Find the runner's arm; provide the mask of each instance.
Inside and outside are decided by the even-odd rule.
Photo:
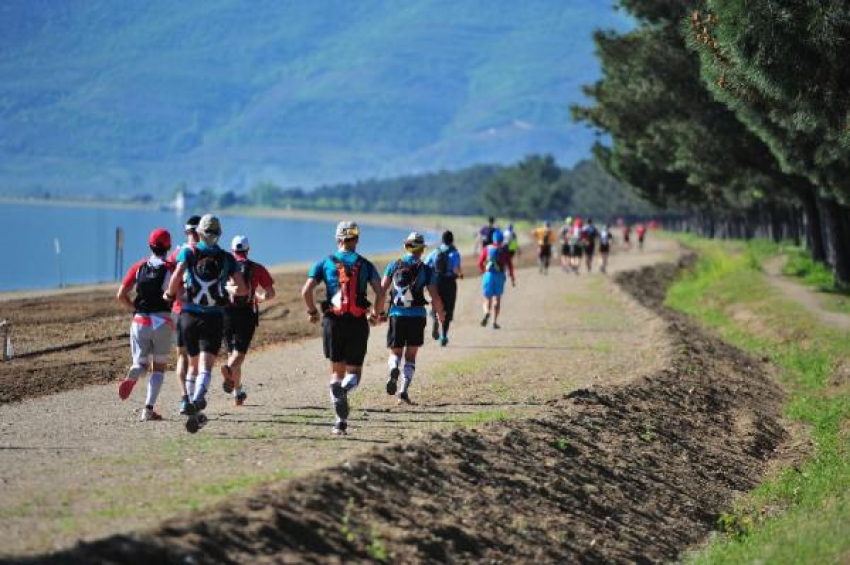
[[[119,303],[127,310],[131,312],[135,312],[135,306],[130,298],[129,294],[134,285],[135,284],[129,285],[122,283],[120,286],[116,297]]]
[[[369,284],[372,288],[375,294],[375,299],[373,305],[372,317],[373,315],[377,321],[383,321],[386,316],[385,305],[386,293],[381,280],[378,276],[369,279]]]
[[[173,273],[167,289],[164,294],[164,298],[169,301],[173,301],[178,295],[182,283],[186,268],[186,262],[180,262]]]
[[[481,251],[478,262],[478,266],[481,273],[485,272],[484,271],[487,258],[487,251],[486,247],[481,250]]]
[[[318,284],[317,280],[313,278],[308,278],[305,283],[302,289],[301,294],[306,307],[308,316],[311,322],[317,322],[319,318],[319,313],[315,303],[314,291]]]

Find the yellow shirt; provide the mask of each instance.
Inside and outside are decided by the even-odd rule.
[[[536,240],[538,245],[542,245],[547,244],[552,245],[555,241],[555,236],[554,232],[551,228],[543,227],[539,227],[534,230],[533,235]]]

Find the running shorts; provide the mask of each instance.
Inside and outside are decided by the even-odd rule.
[[[178,348],[185,348],[185,341],[183,337],[182,326],[181,321],[181,317],[180,313],[172,313],[172,320],[173,320],[175,329],[174,334],[174,342]]]
[[[445,320],[448,322],[452,321],[456,303],[457,293],[457,280],[453,277],[440,277],[437,284],[439,296],[442,300],[445,312]]]
[[[223,313],[203,313],[182,311],[180,321],[186,350],[189,357],[194,357],[204,352],[217,355],[220,351],[223,334]]]
[[[370,330],[369,324],[366,317],[344,316],[336,316],[332,314],[325,314],[322,320],[323,346],[325,357],[333,363],[342,363],[353,366],[362,366],[365,358]]]
[[[562,244],[561,249],[561,255],[566,256],[570,256],[571,251],[570,249],[570,245],[565,243],[566,244]]]
[[[578,257],[578,258],[582,257],[583,251],[583,245],[579,244],[574,244],[569,246],[570,250],[570,256],[573,257]]]
[[[247,353],[253,338],[258,322],[258,315],[252,307],[234,307],[225,309],[223,330],[224,332],[224,340],[228,353],[235,351],[241,353]]]
[[[551,257],[552,248],[553,247],[549,244],[538,245],[538,257],[541,258]]]
[[[588,255],[592,256],[594,254],[595,250],[595,245],[586,245],[585,248],[584,252]]]
[[[506,280],[506,274],[499,272],[486,272],[482,278],[482,284],[483,296],[486,298],[490,298],[494,296],[500,296],[503,294]]]
[[[610,250],[610,245],[608,244],[600,244],[600,252],[603,253],[608,253]]]
[[[424,345],[424,335],[427,320],[425,316],[391,316],[389,320],[387,336],[387,346],[390,348],[399,348],[407,346],[417,347]]]
[[[137,314],[131,324],[130,335],[132,361],[135,366],[148,366],[149,362],[158,363],[167,363],[170,359],[172,340],[172,323],[170,314],[164,313],[160,315],[146,315],[142,317]],[[144,324],[135,320],[145,319]]]

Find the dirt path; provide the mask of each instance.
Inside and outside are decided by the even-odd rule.
[[[832,312],[824,308],[818,292],[789,278],[782,275],[782,269],[787,259],[785,256],[778,256],[766,262],[764,266],[769,282],[789,299],[800,304],[807,310],[815,315],[824,324],[839,330],[850,331],[850,316],[837,312]]]
[[[249,358],[246,369],[249,398],[246,407],[236,410],[216,385],[208,411],[213,421],[195,437],[183,432],[183,421],[171,411],[179,399],[170,374],[160,403],[168,420],[161,423],[137,422],[145,387],[140,385],[127,403],[118,402],[114,382],[0,406],[0,480],[2,484],[0,523],[5,534],[2,553],[21,555],[66,547],[76,541],[153,526],[166,517],[227,500],[257,484],[281,478],[304,477],[326,466],[348,460],[375,446],[410,440],[424,432],[542,413],[567,391],[598,384],[621,384],[662,369],[671,355],[661,319],[622,294],[604,274],[567,275],[554,270],[547,278],[528,268],[519,272],[517,288],[507,291],[500,331],[479,327],[478,280],[463,281],[450,345],[442,349],[430,342],[422,352],[411,394],[419,405],[400,409],[382,392],[386,371],[383,327],[372,333],[363,386],[355,395],[350,437],[341,440],[330,435],[331,414],[327,397],[327,368],[317,339],[271,348]],[[612,271],[631,269],[675,256],[674,244],[656,241],[643,253],[620,254],[613,260]]]

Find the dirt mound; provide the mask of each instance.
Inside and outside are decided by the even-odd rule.
[[[577,390],[551,405],[551,413],[545,418],[488,425],[478,429],[431,435],[419,441],[381,449],[305,479],[265,488],[250,496],[192,518],[172,519],[153,531],[83,544],[62,553],[20,562],[73,563],[331,563],[369,561],[416,563],[469,562],[529,562],[648,563],[673,559],[687,547],[703,539],[734,496],[755,486],[785,434],[779,422],[782,394],[759,363],[701,330],[679,315],[660,308],[663,290],[679,269],[672,265],[630,273],[619,280],[626,290],[664,316],[677,352],[669,368],[625,386]]]

